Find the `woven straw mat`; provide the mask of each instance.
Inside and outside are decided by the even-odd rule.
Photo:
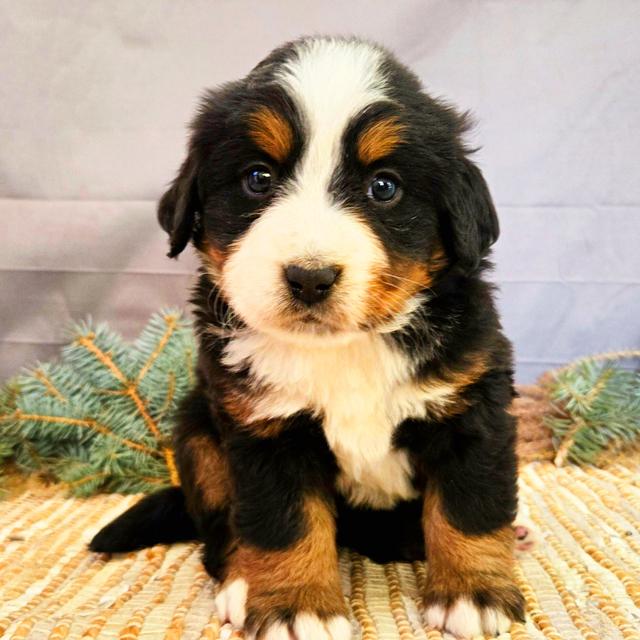
[[[99,528],[137,500],[136,496],[103,495],[87,499],[66,499],[63,494],[32,490],[0,503],[0,637],[15,639],[119,638],[123,640],[152,639],[241,639],[241,634],[216,620],[213,603],[215,586],[202,569],[198,544],[162,546],[113,558],[88,552],[85,544]],[[518,557],[516,576],[527,602],[527,625],[516,625],[500,638],[565,640],[640,639],[640,460],[613,463],[605,470],[570,467],[557,469],[547,462],[527,465],[521,471],[521,500],[541,534],[537,550]],[[340,565],[345,596],[349,605],[355,637],[366,639],[435,640],[443,637],[439,632],[423,628],[419,614],[420,586],[426,577],[424,563],[379,565],[343,550]]]

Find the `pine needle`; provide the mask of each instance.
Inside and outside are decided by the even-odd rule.
[[[170,442],[173,414],[178,404],[194,383],[192,355],[195,351],[195,341],[191,325],[178,310],[167,310],[153,315],[135,344],[127,344],[122,337],[104,325],[86,321],[73,326],[69,332],[70,342],[63,348],[60,362],[40,364],[13,380],[0,391],[0,469],[11,463],[25,473],[40,473],[65,484],[73,495],[88,495],[100,491],[131,493],[152,491],[163,485],[179,483]]]
[[[638,352],[622,352],[583,359],[556,372],[550,387],[550,396],[554,405],[554,410],[545,421],[553,433],[553,439],[557,454],[555,461],[559,467],[568,461],[579,464],[603,464],[617,454],[636,446],[640,438],[640,373],[617,366],[612,360],[621,357],[636,357]]]

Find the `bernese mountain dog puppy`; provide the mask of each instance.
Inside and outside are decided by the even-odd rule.
[[[338,569],[338,546],[345,545],[378,561],[429,559],[423,598],[425,624],[462,637],[499,634],[523,618],[523,599],[513,576],[514,533],[511,525],[517,509],[515,422],[507,411],[513,397],[511,345],[502,333],[490,286],[483,278],[490,247],[499,235],[498,221],[488,188],[464,141],[468,117],[425,93],[416,76],[380,46],[355,39],[312,37],[279,47],[242,79],[206,93],[193,123],[188,153],[173,184],[159,202],[158,219],[171,238],[169,256],[176,257],[191,241],[203,263],[193,299],[200,346],[197,384],[178,412],[174,443],[181,484],[143,499],[95,536],[91,550],[113,552],[196,538],[204,542],[204,566],[220,583],[216,604],[220,618],[263,640],[346,640],[352,634]]]

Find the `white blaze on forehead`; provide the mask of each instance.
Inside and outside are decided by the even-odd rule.
[[[296,48],[297,56],[285,64],[279,74],[279,80],[300,110],[305,129],[306,149],[298,169],[297,176],[299,186],[305,189],[316,187],[326,192],[331,176],[339,163],[342,137],[349,124],[355,116],[370,104],[387,99],[385,92],[386,80],[380,69],[384,54],[374,46],[364,42],[321,38],[303,41]]]
[[[339,285],[332,295],[343,316],[344,330],[355,330],[365,318],[368,290],[374,274],[388,264],[384,248],[369,226],[345,205],[335,201],[329,192],[331,178],[341,161],[343,135],[353,118],[369,104],[385,99],[385,80],[380,68],[384,53],[367,43],[316,38],[297,45],[296,56],[284,64],[278,73],[278,81],[295,103],[304,124],[304,150],[292,179],[235,246],[225,266],[222,282],[223,288],[234,310],[254,329],[273,329],[282,311],[283,301],[288,294],[284,286],[283,268],[289,264],[322,264],[342,268]]]

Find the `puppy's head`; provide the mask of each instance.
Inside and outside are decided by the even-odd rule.
[[[453,270],[474,272],[499,233],[496,214],[485,182],[476,166],[469,161],[461,137],[467,126],[465,117],[423,93],[417,78],[381,48],[363,41],[331,38],[314,38],[297,41],[273,52],[244,79],[206,94],[193,124],[188,156],[159,206],[159,221],[170,236],[171,256],[177,256],[191,239],[231,309],[248,327],[286,337],[349,336],[364,331],[390,331],[404,324],[437,280]]]

